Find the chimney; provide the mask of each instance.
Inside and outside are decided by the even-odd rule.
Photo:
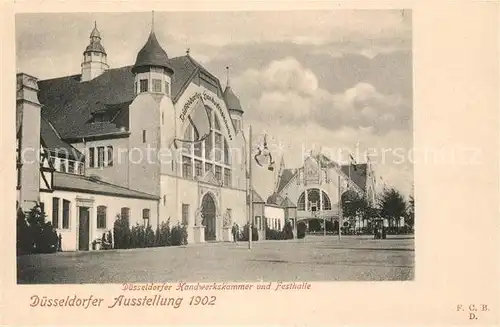
[[[16,111],[16,135],[19,139],[20,161],[21,165],[20,170],[20,194],[19,196],[21,208],[25,211],[30,210],[39,200],[40,166],[40,153],[40,133],[41,105],[38,100],[38,87],[37,80],[35,77],[22,73],[17,74]]]

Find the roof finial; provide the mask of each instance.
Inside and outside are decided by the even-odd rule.
[[[226,66],[226,74],[227,76],[226,87],[230,87],[230,83],[229,72],[229,66]]]
[[[97,28],[97,24],[95,19],[94,24],[94,28],[98,29]]]
[[[186,50],[186,55],[188,55],[189,57],[190,53],[190,49],[189,46]]]
[[[152,12],[152,22],[151,29],[151,33],[154,33],[154,9]]]

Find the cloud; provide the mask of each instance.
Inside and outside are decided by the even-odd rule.
[[[394,129],[411,129],[411,104],[400,95],[392,94],[381,94],[372,84],[365,82],[360,82],[342,92],[332,93],[320,87],[316,75],[309,69],[305,67],[293,57],[287,57],[280,60],[274,60],[261,70],[251,69],[245,71],[239,76],[235,78],[235,86],[247,107],[250,118],[274,121],[294,125],[301,125],[308,121],[313,121],[326,129],[335,130],[345,127],[364,128],[376,133],[383,134]]]

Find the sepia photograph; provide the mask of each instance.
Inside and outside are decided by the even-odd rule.
[[[71,284],[161,282],[283,282],[274,287],[307,289],[309,281],[413,281],[415,265],[415,215],[413,161],[413,108],[412,9],[367,10],[346,9],[317,11],[191,12],[19,13],[15,15],[17,196],[16,206],[17,284]],[[429,161],[441,154],[427,148]]]

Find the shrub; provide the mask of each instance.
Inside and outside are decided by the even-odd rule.
[[[107,240],[109,244],[109,247],[112,248],[113,246],[113,235],[111,231],[111,230],[108,231]]]
[[[113,229],[114,239],[114,249],[126,249],[131,247],[131,232],[129,224],[129,219],[126,217],[117,214],[117,219],[115,220]]]
[[[167,246],[171,245],[171,234],[170,223],[170,219],[168,219],[167,222],[162,222],[158,228],[157,227],[156,236],[156,245],[159,246]]]
[[[21,209],[18,210],[17,217],[17,250],[18,254],[27,253],[50,253],[58,251],[59,238],[51,223],[45,221],[46,216],[40,206],[38,205],[31,209],[27,215],[24,214]]]
[[[141,248],[145,247],[146,240],[145,237],[145,229],[143,225],[142,224],[136,223],[137,224],[133,226],[131,230],[131,248]]]
[[[249,239],[249,223],[248,223],[243,227],[243,231],[244,232],[240,233],[240,240],[243,241],[248,241]],[[258,232],[256,227],[254,226],[253,225],[252,232],[252,241],[258,241]]]
[[[154,247],[155,245],[155,234],[151,226],[149,224],[145,230],[145,247]]]
[[[171,233],[171,245],[176,246],[183,245],[187,244],[187,230],[186,226],[183,226],[178,223],[177,225],[172,228]]]
[[[294,235],[293,234],[293,228],[291,222],[288,220],[287,220],[284,225],[283,228],[283,239],[293,239]]]
[[[297,225],[297,238],[301,239],[305,237],[306,231],[306,224],[303,222],[299,222]]]
[[[267,228],[266,229],[266,240],[280,240],[284,239],[283,234],[282,232],[277,230],[271,229],[269,227]]]

